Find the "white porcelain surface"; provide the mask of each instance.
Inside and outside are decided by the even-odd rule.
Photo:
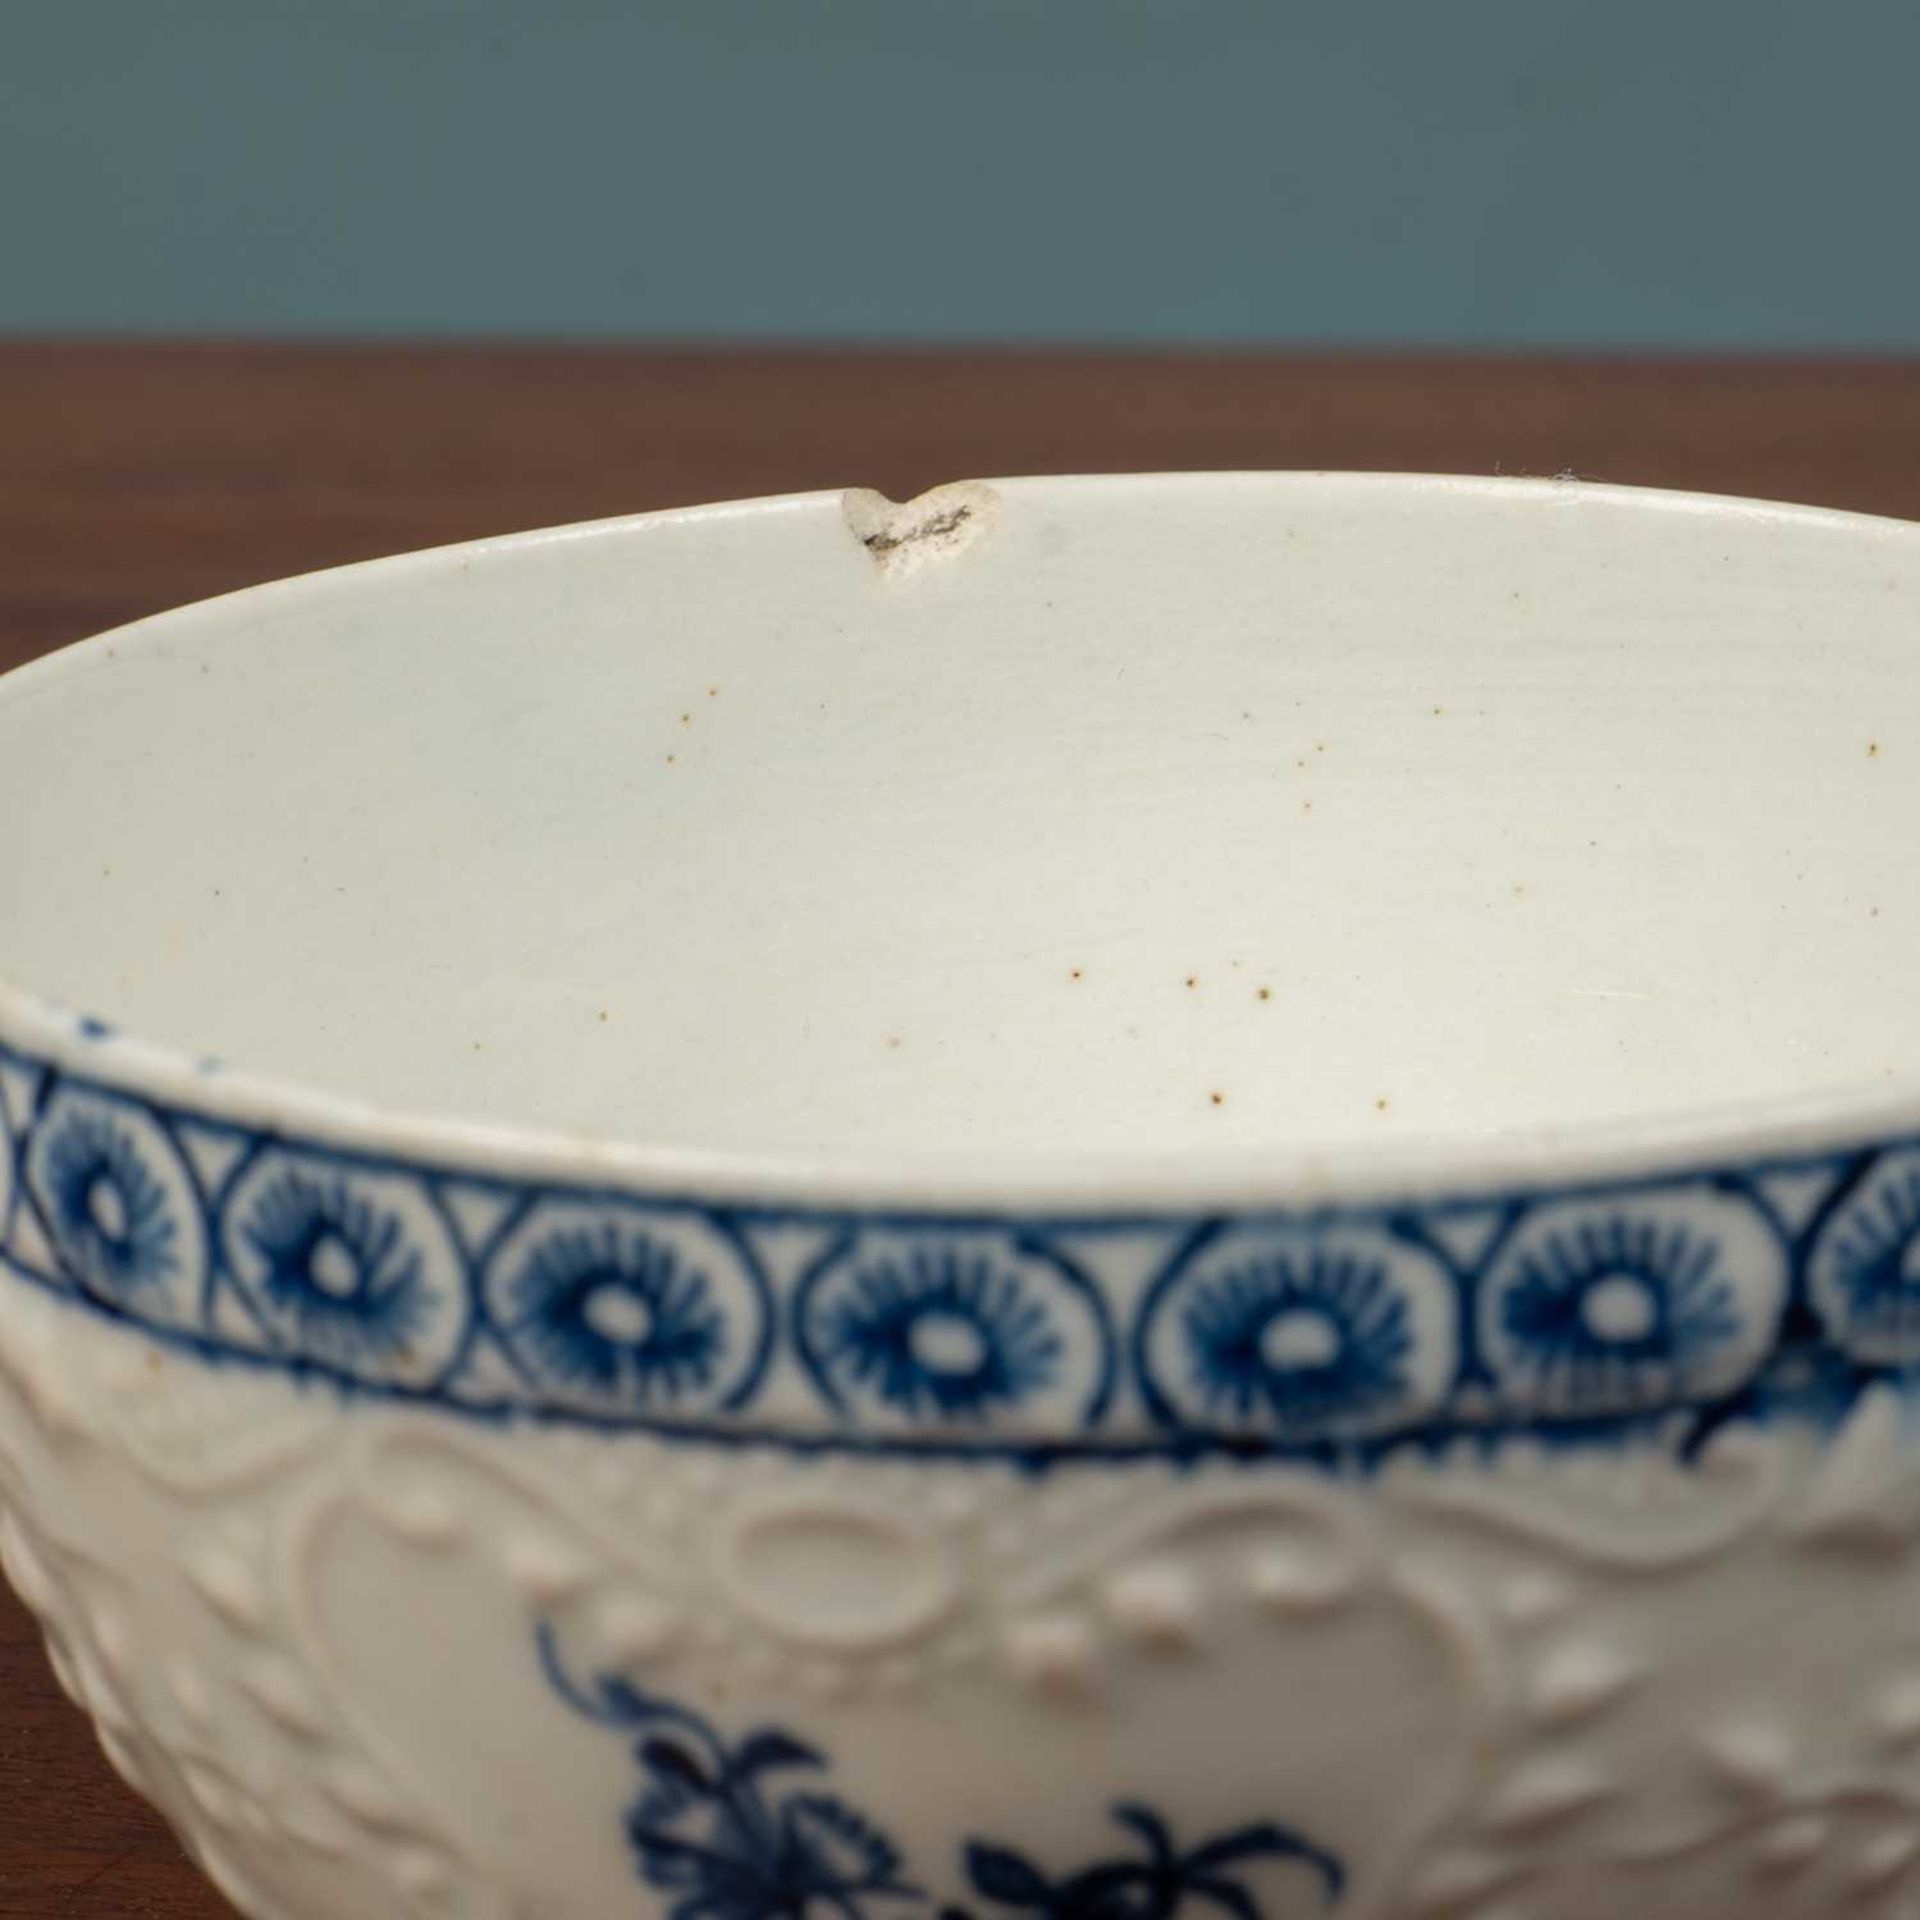
[[[243,1913],[272,1920],[416,1913],[493,1920],[936,1920],[1293,1920],[1584,1920],[1909,1914],[1920,1901],[1920,1007],[1910,989],[1920,918],[1899,854],[1920,805],[1920,529],[1833,514],[1560,484],[1288,475],[999,482],[912,502],[820,494],[534,535],[266,587],[91,642],[0,682],[0,1204],[0,1551],[117,1766],[162,1806]]]

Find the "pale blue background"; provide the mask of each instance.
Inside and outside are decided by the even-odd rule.
[[[0,331],[447,332],[730,338],[1327,343],[1369,345],[1910,348],[1920,344],[1920,3],[1902,0],[778,0],[0,0]]]

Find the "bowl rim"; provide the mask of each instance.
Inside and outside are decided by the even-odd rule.
[[[1570,1191],[1683,1168],[1782,1166],[1845,1147],[1920,1138],[1920,1065],[1873,1083],[1846,1081],[1668,1112],[1477,1133],[1434,1133],[1321,1149],[1240,1147],[1031,1156],[980,1151],[901,1154],[706,1149],[384,1104],[329,1089],[308,1076],[247,1070],[131,1034],[0,971],[0,1059],[10,1054],[219,1123],[452,1172],[604,1185],[663,1200],[794,1205],[829,1212],[889,1207],[922,1218],[1166,1216],[1199,1208],[1283,1212],[1553,1188]],[[839,509],[847,490],[828,488],[605,517],[410,551],[274,579],[168,609],[58,648],[0,676],[0,706],[92,668],[125,646],[145,646],[216,608],[378,585],[476,559],[628,534],[638,528]],[[984,482],[999,492],[1134,491],[1227,483],[1311,484],[1357,492],[1412,489],[1464,498],[1544,496],[1904,538],[1920,538],[1920,524],[1884,515],[1739,496],[1552,477],[1310,469],[1227,469],[999,477]]]

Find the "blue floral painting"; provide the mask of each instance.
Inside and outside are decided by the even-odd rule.
[[[1212,1276],[1194,1287],[1183,1308],[1195,1390],[1204,1401],[1241,1419],[1261,1413],[1283,1428],[1310,1430],[1353,1418],[1368,1419],[1404,1400],[1414,1337],[1406,1301],[1393,1289],[1385,1267],[1345,1252],[1314,1249],[1297,1259],[1284,1253]]]
[[[111,1294],[131,1294],[176,1270],[178,1228],[166,1205],[165,1196],[119,1124],[82,1113],[49,1139],[41,1163],[41,1184],[55,1241],[81,1278]]]
[[[0,1045],[0,1262],[9,1277],[189,1353],[489,1421],[509,1415],[728,1446],[978,1459],[1027,1473],[1085,1459],[1268,1457],[1368,1474],[1396,1454],[1450,1447],[1650,1445],[1684,1465],[1727,1423],[1841,1426],[1867,1390],[1920,1383],[1920,1139],[1548,1188],[1199,1210],[1136,1210],[1122,1193],[1090,1212],[920,1210],[650,1187],[576,1165],[466,1164],[312,1136],[142,1093]],[[114,1045],[102,1028],[78,1028],[86,1046]]]
[[[904,1876],[899,1854],[885,1835],[817,1783],[827,1764],[820,1753],[784,1731],[763,1728],[730,1743],[699,1715],[610,1675],[582,1687],[565,1674],[551,1629],[541,1628],[538,1651],[549,1683],[575,1712],[609,1729],[631,1735],[643,1785],[625,1815],[626,1837],[642,1881],[669,1894],[671,1920],[801,1920],[814,1911],[856,1917],[898,1902],[919,1903],[925,1895]]]
[[[1525,1216],[1490,1271],[1483,1300],[1484,1345],[1500,1385],[1518,1402],[1558,1415],[1587,1415],[1658,1407],[1736,1387],[1764,1354],[1785,1297],[1785,1261],[1777,1238],[1752,1206],[1727,1196],[1703,1195],[1630,1202],[1555,1203]]]
[[[796,1324],[802,1352],[816,1381],[836,1403],[894,1425],[983,1426],[1100,1411],[1110,1387],[1110,1335],[1091,1287],[1063,1261],[982,1234],[873,1234],[849,1237],[832,1248],[797,1289]]]
[[[1262,1906],[1241,1876],[1256,1862],[1288,1861],[1300,1865],[1330,1906],[1344,1890],[1344,1869],[1336,1857],[1274,1822],[1259,1822],[1236,1828],[1189,1849],[1179,1848],[1166,1821],[1148,1807],[1120,1802],[1111,1813],[1132,1844],[1132,1851],[1108,1856],[1061,1876],[1049,1875],[1016,1849],[975,1840],[965,1846],[966,1871],[974,1893],[995,1907],[1045,1920],[1171,1920],[1188,1908],[1210,1908],[1235,1920],[1268,1920]]]
[[[1430,1253],[1377,1233],[1250,1230],[1210,1237],[1173,1265],[1144,1309],[1136,1349],[1146,1393],[1158,1413],[1194,1431],[1222,1430],[1300,1440],[1374,1432],[1416,1418],[1445,1392],[1455,1364],[1457,1311],[1455,1283]]]
[[[925,1913],[933,1896],[907,1870],[897,1847],[879,1826],[825,1786],[830,1763],[817,1748],[781,1728],[761,1727],[732,1740],[692,1709],[608,1674],[582,1684],[566,1672],[552,1627],[542,1624],[536,1640],[541,1668],[555,1694],[581,1718],[630,1738],[642,1783],[625,1816],[625,1834],[640,1881],[666,1895],[668,1920],[885,1920],[885,1915]],[[1326,1907],[1345,1891],[1345,1871],[1338,1857],[1276,1822],[1250,1822],[1188,1849],[1178,1845],[1168,1822],[1149,1808],[1124,1802],[1112,1810],[1127,1847],[1064,1873],[1049,1873],[1024,1852],[1000,1842],[971,1837],[961,1845],[961,1866],[971,1894],[993,1914],[1044,1920],[1166,1920],[1207,1907],[1234,1920],[1287,1920],[1263,1908],[1243,1876],[1257,1862],[1289,1862]],[[941,1907],[942,1920],[973,1920],[964,1899]]]
[[[728,1333],[705,1274],[686,1265],[673,1245],[625,1222],[614,1219],[558,1230],[534,1244],[505,1284],[498,1326],[513,1352],[545,1378],[633,1404],[668,1402],[709,1385],[724,1356]]]
[[[948,1245],[919,1245],[897,1260],[882,1259],[859,1267],[818,1309],[818,1347],[828,1365],[904,1413],[973,1418],[1019,1404],[1048,1385],[1057,1372],[1065,1345],[1045,1306],[1020,1279],[981,1252]]]
[[[404,1378],[430,1377],[446,1361],[461,1328],[456,1293],[447,1281],[456,1264],[445,1235],[406,1185],[375,1176],[350,1174],[323,1161],[284,1151],[264,1155],[243,1178],[226,1211],[228,1269],[248,1306],[294,1358],[343,1366],[388,1368]]]
[[[1869,1364],[1905,1366],[1920,1362],[1920,1151],[1888,1155],[1849,1193],[1818,1239],[1809,1262],[1811,1295],[1837,1343],[1855,1359]]]
[[[160,1128],[139,1105],[107,1095],[71,1093],[53,1099],[29,1144],[25,1165],[27,1190],[69,1282],[120,1309],[175,1325],[197,1302],[205,1261],[199,1214],[179,1163]]]

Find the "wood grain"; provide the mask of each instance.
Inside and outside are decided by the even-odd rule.
[[[1920,518],[1920,363],[1508,361],[823,352],[747,354],[513,347],[14,344],[0,342],[0,667],[145,612],[290,572],[482,534],[679,503],[850,483],[902,496],[952,478],[1061,470],[1318,467],[1555,474],[1801,499]],[[160,1822],[115,1782],[81,1720],[56,1693],[31,1624],[9,1597],[0,1606],[0,1920],[214,1920],[225,1910],[188,1867]]]

